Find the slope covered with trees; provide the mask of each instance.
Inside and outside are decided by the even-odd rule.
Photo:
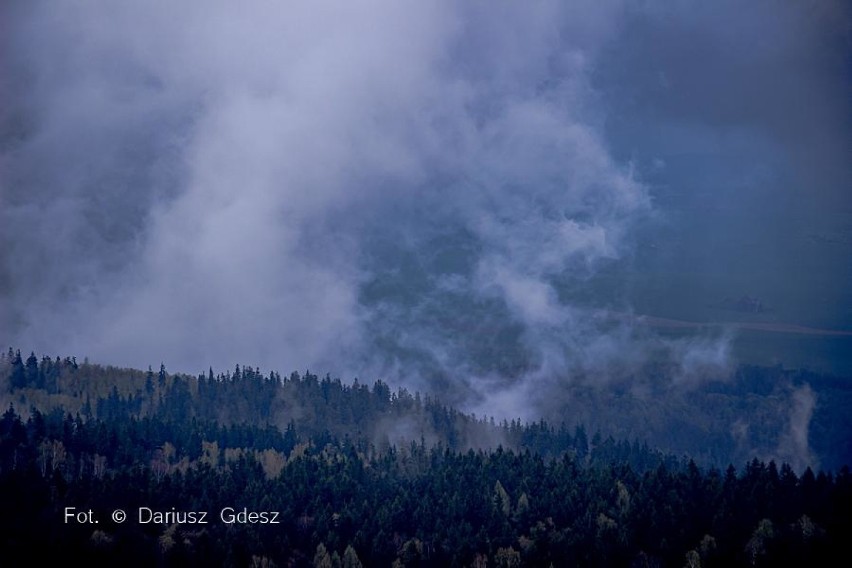
[[[596,447],[616,441],[645,444],[678,455],[687,455],[701,465],[721,468],[758,459],[790,462],[798,472],[810,465],[835,471],[852,461],[852,381],[837,377],[774,367],[740,367],[730,376],[687,387],[674,387],[658,371],[626,382],[601,385],[580,381],[554,386],[550,398],[554,401],[544,420],[522,425],[520,420],[500,421],[464,414],[431,397],[400,388],[394,391],[380,379],[370,384],[354,380],[351,384],[307,372],[283,376],[274,371],[265,374],[249,366],[236,366],[232,372],[214,374],[213,370],[195,377],[168,373],[164,366],[147,372],[78,362],[73,358],[24,357],[11,350],[0,356],[0,409],[12,404],[25,413],[33,406],[46,413],[58,408],[84,418],[157,417],[166,420],[194,419],[226,425],[241,424],[296,430],[308,440],[327,434],[365,438],[379,448],[422,439],[428,446],[440,442],[452,450],[502,447],[556,455],[572,448],[584,454],[590,444]]]
[[[269,566],[545,566],[549,565],[744,566],[799,562],[819,565],[844,552],[843,538],[852,528],[852,476],[845,466],[832,471],[796,470],[789,465],[752,459],[735,467],[698,466],[694,461],[574,424],[495,422],[459,413],[435,400],[375,382],[372,386],[295,373],[286,378],[240,366],[231,373],[191,377],[80,364],[73,359],[22,358],[12,351],[2,359],[6,410],[0,420],[0,491],[7,509],[0,530],[0,549],[34,559],[49,552],[106,564]],[[112,516],[119,509],[128,515],[121,523]]]

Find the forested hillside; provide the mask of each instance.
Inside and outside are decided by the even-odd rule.
[[[842,539],[852,530],[852,477],[847,467],[825,472],[755,459],[725,467],[703,467],[688,458],[652,449],[637,430],[634,439],[618,439],[578,424],[500,422],[465,415],[431,399],[376,381],[372,386],[295,373],[286,378],[244,367],[225,374],[191,377],[80,364],[74,359],[22,358],[12,351],[2,359],[6,409],[0,421],[0,489],[7,511],[0,530],[3,551],[34,559],[56,551],[103,564],[269,566],[573,566],[751,566],[793,562],[819,564],[844,551]],[[775,370],[744,370],[768,381]],[[715,393],[736,398],[736,388]]]
[[[730,376],[686,387],[673,387],[665,377],[650,374],[619,383],[570,382],[553,388],[551,413],[532,423],[464,414],[433,397],[391,387],[380,379],[368,384],[355,379],[350,383],[306,371],[285,376],[238,365],[231,371],[215,374],[212,369],[196,377],[168,373],[165,367],[143,371],[76,362],[75,358],[24,357],[11,350],[0,356],[0,378],[5,377],[5,387],[0,386],[0,403],[4,409],[13,404],[26,415],[32,406],[46,413],[58,409],[65,413],[109,421],[131,417],[212,422],[227,426],[244,424],[294,431],[308,440],[327,435],[363,438],[381,450],[392,444],[423,441],[428,447],[438,443],[452,450],[497,448],[528,449],[548,456],[572,450],[585,454],[588,445],[598,448],[617,445],[646,445],[676,455],[687,455],[701,465],[721,468],[758,459],[790,463],[798,472],[809,466],[835,471],[852,462],[852,380],[774,367],[742,367]]]

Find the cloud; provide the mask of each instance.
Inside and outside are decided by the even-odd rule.
[[[791,388],[789,418],[787,429],[780,438],[777,453],[779,459],[789,464],[798,471],[802,471],[808,467],[818,467],[819,463],[810,448],[809,441],[810,422],[817,404],[817,398],[809,384],[805,384],[796,388]]]
[[[566,288],[582,287],[603,264],[631,258],[633,230],[652,212],[652,189],[623,150],[645,140],[635,121],[616,132],[609,122],[633,102],[663,115],[665,128],[676,129],[675,114],[713,118],[736,125],[745,119],[732,110],[732,97],[702,97],[702,74],[666,51],[697,26],[702,57],[726,65],[735,55],[710,50],[735,32],[726,16],[703,23],[681,11],[633,2],[406,4],[377,1],[350,5],[259,2],[240,7],[228,2],[142,3],[8,3],[2,73],[16,79],[3,86],[0,237],[3,341],[42,352],[85,354],[99,361],[142,367],[164,361],[170,369],[192,372],[241,362],[279,370],[305,366],[342,375],[381,375],[467,400],[486,397],[495,384],[523,394],[537,381],[640,362],[650,339],[628,325],[614,325],[564,294]],[[684,361],[685,374],[724,359],[725,349],[704,343],[695,350],[668,349]],[[796,43],[772,38],[754,61],[779,63]],[[735,75],[738,94],[750,93],[749,65]],[[763,6],[745,13],[745,31],[769,10]],[[799,25],[783,14],[770,24],[781,31]],[[696,104],[671,105],[682,93],[695,94]],[[689,141],[704,136],[698,125],[682,130]],[[645,46],[649,32],[669,34]],[[699,58],[712,79],[722,73]]]

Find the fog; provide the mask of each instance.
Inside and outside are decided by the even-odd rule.
[[[658,359],[669,362],[673,384],[687,384],[730,369],[732,332],[727,328],[671,339],[622,316],[640,313],[687,320],[708,318],[692,310],[729,296],[756,294],[773,307],[776,320],[837,329],[852,325],[848,254],[852,248],[850,216],[849,12],[843,3],[557,2],[299,3],[133,2],[4,2],[0,94],[0,340],[23,349],[143,368],[164,362],[170,370],[194,373],[246,364],[280,370],[303,368],[345,377],[383,378],[447,397],[472,409],[509,416],[532,416],[547,400],[548,387],[566,381],[605,382]]]

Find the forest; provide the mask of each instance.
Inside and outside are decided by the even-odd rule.
[[[6,553],[36,560],[59,553],[98,564],[265,566],[756,566],[796,563],[819,565],[846,554],[843,539],[852,529],[852,477],[847,466],[796,470],[791,464],[756,458],[720,465],[645,439],[640,429],[632,440],[588,424],[506,421],[468,415],[425,396],[376,381],[371,385],[296,372],[287,377],[238,366],[231,372],[192,376],[100,366],[70,358],[26,357],[10,350],[0,362],[5,410],[0,421],[0,493],[5,503],[0,546]],[[764,368],[743,368],[724,396],[749,400],[775,391],[765,383],[783,371]],[[831,389],[843,394],[843,382],[811,375],[808,384],[818,393]],[[829,432],[818,415],[815,426],[840,439],[845,432]],[[840,449],[824,463],[838,463],[846,450]],[[717,385],[700,396],[723,396]],[[127,514],[122,523],[113,516],[118,509]]]
[[[852,463],[852,5],[849,0],[677,0],[239,2],[199,0],[145,2],[0,0],[0,563],[6,565],[178,566],[273,567],[719,567],[852,565]]]

